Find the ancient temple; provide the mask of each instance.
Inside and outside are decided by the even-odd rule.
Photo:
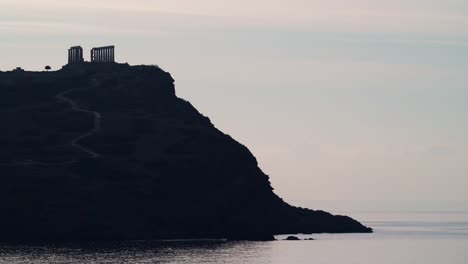
[[[115,61],[115,47],[113,46],[105,46],[107,47],[103,47],[93,48],[91,51],[91,62],[96,63],[114,63]]]
[[[76,63],[80,63],[84,61],[83,54],[83,50],[81,46],[73,46],[75,47],[71,47],[68,51],[68,62],[69,64]]]

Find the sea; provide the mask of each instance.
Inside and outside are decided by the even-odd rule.
[[[104,243],[68,244],[0,244],[0,263],[33,263],[37,264],[52,263],[169,263],[211,263],[300,264],[419,264],[468,264],[468,211],[441,212],[433,211],[382,212],[375,211],[371,212],[355,212],[350,214],[375,229],[375,234],[327,234],[299,235],[301,239],[312,238],[316,240],[285,241],[286,236],[277,236],[277,241],[267,242],[234,242],[218,240],[141,241]]]

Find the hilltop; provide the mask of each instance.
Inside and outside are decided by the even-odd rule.
[[[3,122],[0,132],[0,240],[8,241],[105,240],[199,238],[218,238],[260,240],[272,240],[274,234],[373,232],[348,216],[335,216],[326,212],[294,207],[286,203],[273,192],[269,179],[258,166],[256,159],[247,148],[219,130],[187,101],[176,96],[173,79],[170,74],[155,66],[130,66],[126,64],[103,64],[82,63],[66,66],[56,72],[0,72],[0,116]]]

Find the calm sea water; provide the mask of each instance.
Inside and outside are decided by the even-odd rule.
[[[404,212],[395,213],[370,212],[351,214],[376,229],[374,234],[320,235],[300,236],[304,238],[313,237],[314,241],[238,242],[214,241],[166,241],[93,244],[77,244],[59,245],[47,244],[25,245],[0,245],[0,263],[176,263],[254,263],[258,264],[275,263],[297,264],[306,263],[389,264],[441,264],[468,264],[468,212]],[[285,238],[279,235],[278,239]]]

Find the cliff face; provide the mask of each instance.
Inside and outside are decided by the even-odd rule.
[[[123,239],[202,238],[218,238],[268,240],[275,234],[285,233],[356,232],[371,232],[371,229],[348,217],[332,215],[322,211],[314,211],[290,206],[273,193],[268,177],[260,169],[255,158],[248,149],[217,129],[187,101],[176,97],[171,75],[153,66],[103,65],[83,64],[48,73],[14,72],[0,73],[0,116],[3,121],[0,139],[0,240],[78,240]]]

